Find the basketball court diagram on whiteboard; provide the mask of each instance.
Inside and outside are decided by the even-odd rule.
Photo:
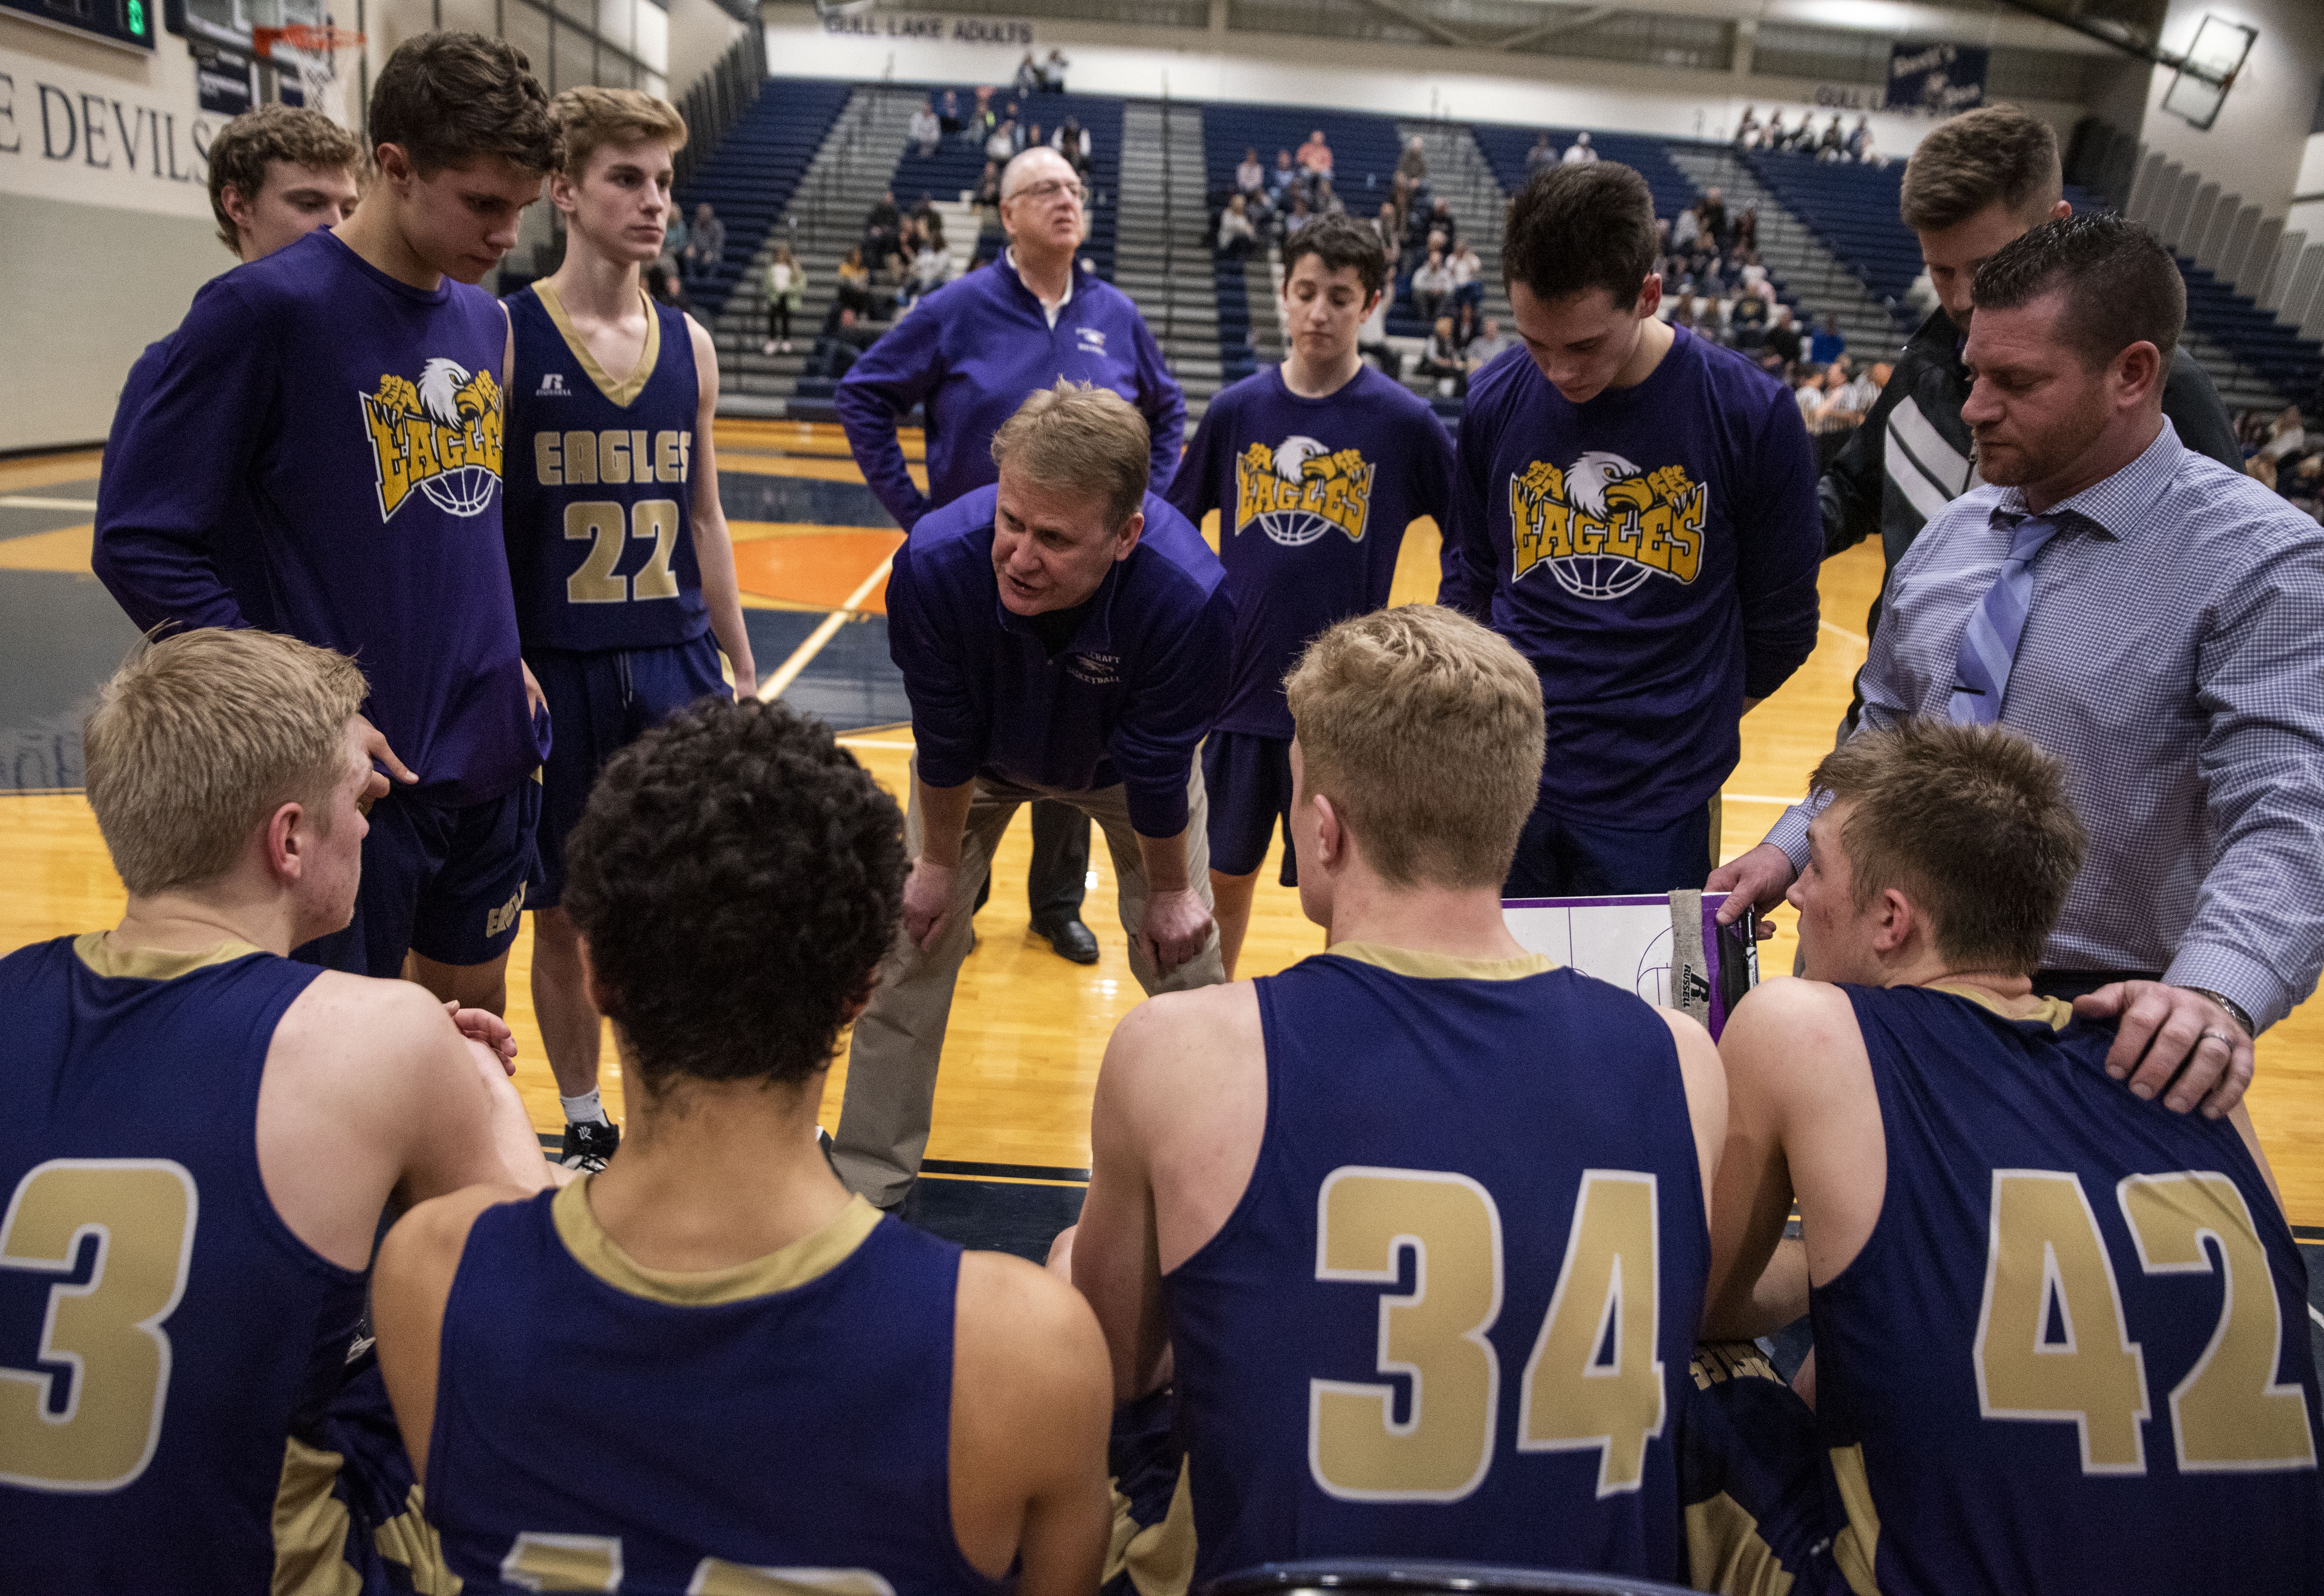
[[[1655,1005],[1675,1008],[1694,1017],[1716,1038],[1737,1001],[1758,981],[1757,951],[1745,921],[1721,927],[1716,918],[1726,894],[1678,891],[1655,895],[1506,899],[1502,908],[1512,936],[1525,947],[1628,991]]]

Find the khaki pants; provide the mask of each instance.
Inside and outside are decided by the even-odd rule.
[[[958,973],[973,941],[973,908],[1002,833],[1020,804],[1047,797],[1082,810],[1103,831],[1119,885],[1118,905],[1133,973],[1146,992],[1187,990],[1223,982],[1222,962],[1215,929],[1195,956],[1164,978],[1136,939],[1148,897],[1142,856],[1130,821],[1123,787],[1074,792],[1028,787],[978,777],[964,832],[949,927],[933,948],[922,953],[901,930],[881,965],[870,1004],[853,1026],[844,1106],[833,1155],[842,1179],[874,1204],[888,1208],[900,1203],[917,1175],[928,1139],[939,1060]],[[1212,904],[1206,834],[1206,801],[1198,759],[1190,769],[1185,842],[1188,880],[1207,908]],[[918,858],[923,835],[915,761],[907,829],[908,853]]]

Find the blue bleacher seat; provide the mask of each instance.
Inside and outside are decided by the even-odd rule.
[[[674,198],[689,223],[699,203],[708,201],[727,229],[724,259],[709,280],[689,290],[706,323],[717,316],[788,205],[796,188],[853,91],[849,83],[816,79],[770,78],[717,146]]]

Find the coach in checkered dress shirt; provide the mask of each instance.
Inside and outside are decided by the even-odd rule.
[[[2248,1078],[2247,1032],[2273,1024],[2310,992],[2324,963],[2324,530],[2251,480],[2184,447],[2158,404],[2169,350],[2131,341],[2103,372],[2070,373],[2075,295],[2121,296],[2120,252],[2159,251],[2135,226],[2107,216],[2048,224],[1996,255],[1978,277],[1968,359],[1978,383],[1964,413],[1977,433],[1983,472],[2008,484],[1976,488],[1941,512],[1895,569],[1863,677],[1867,727],[1947,714],[1959,685],[1963,632],[1995,585],[2020,521],[2039,511],[2059,528],[2031,562],[2032,591],[1997,717],[2061,759],[2091,844],[2046,953],[2041,990],[2088,988],[2073,973],[2158,973],[2167,984],[2099,1001],[2097,1013],[2123,1010],[2122,1074],[2153,1037],[2153,1057],[2134,1081],[2152,1095],[2190,1055],[2198,1061],[2168,1100],[2183,1110],[2217,1077],[2206,1111],[2225,1112]],[[1804,863],[1812,801],[1789,810],[1760,847],[1711,877],[1766,905]]]

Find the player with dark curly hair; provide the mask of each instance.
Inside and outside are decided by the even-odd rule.
[[[899,809],[819,723],[779,704],[708,700],[665,722],[611,760],[568,843],[566,895],[592,998],[612,1019],[631,1091],[629,1131],[604,1171],[574,1182],[565,1201],[538,1204],[508,1188],[480,1187],[414,1208],[382,1248],[374,1305],[383,1369],[449,1565],[475,1589],[545,1581],[707,1590],[752,1569],[779,1568],[803,1587],[994,1593],[1009,1575],[1030,1596],[1093,1588],[1111,1524],[1104,1458],[1111,1384],[1102,1334],[1078,1293],[1021,1259],[963,1250],[886,1217],[838,1183],[816,1146],[816,1117],[839,1031],[863,1007],[901,915],[906,857]]]

